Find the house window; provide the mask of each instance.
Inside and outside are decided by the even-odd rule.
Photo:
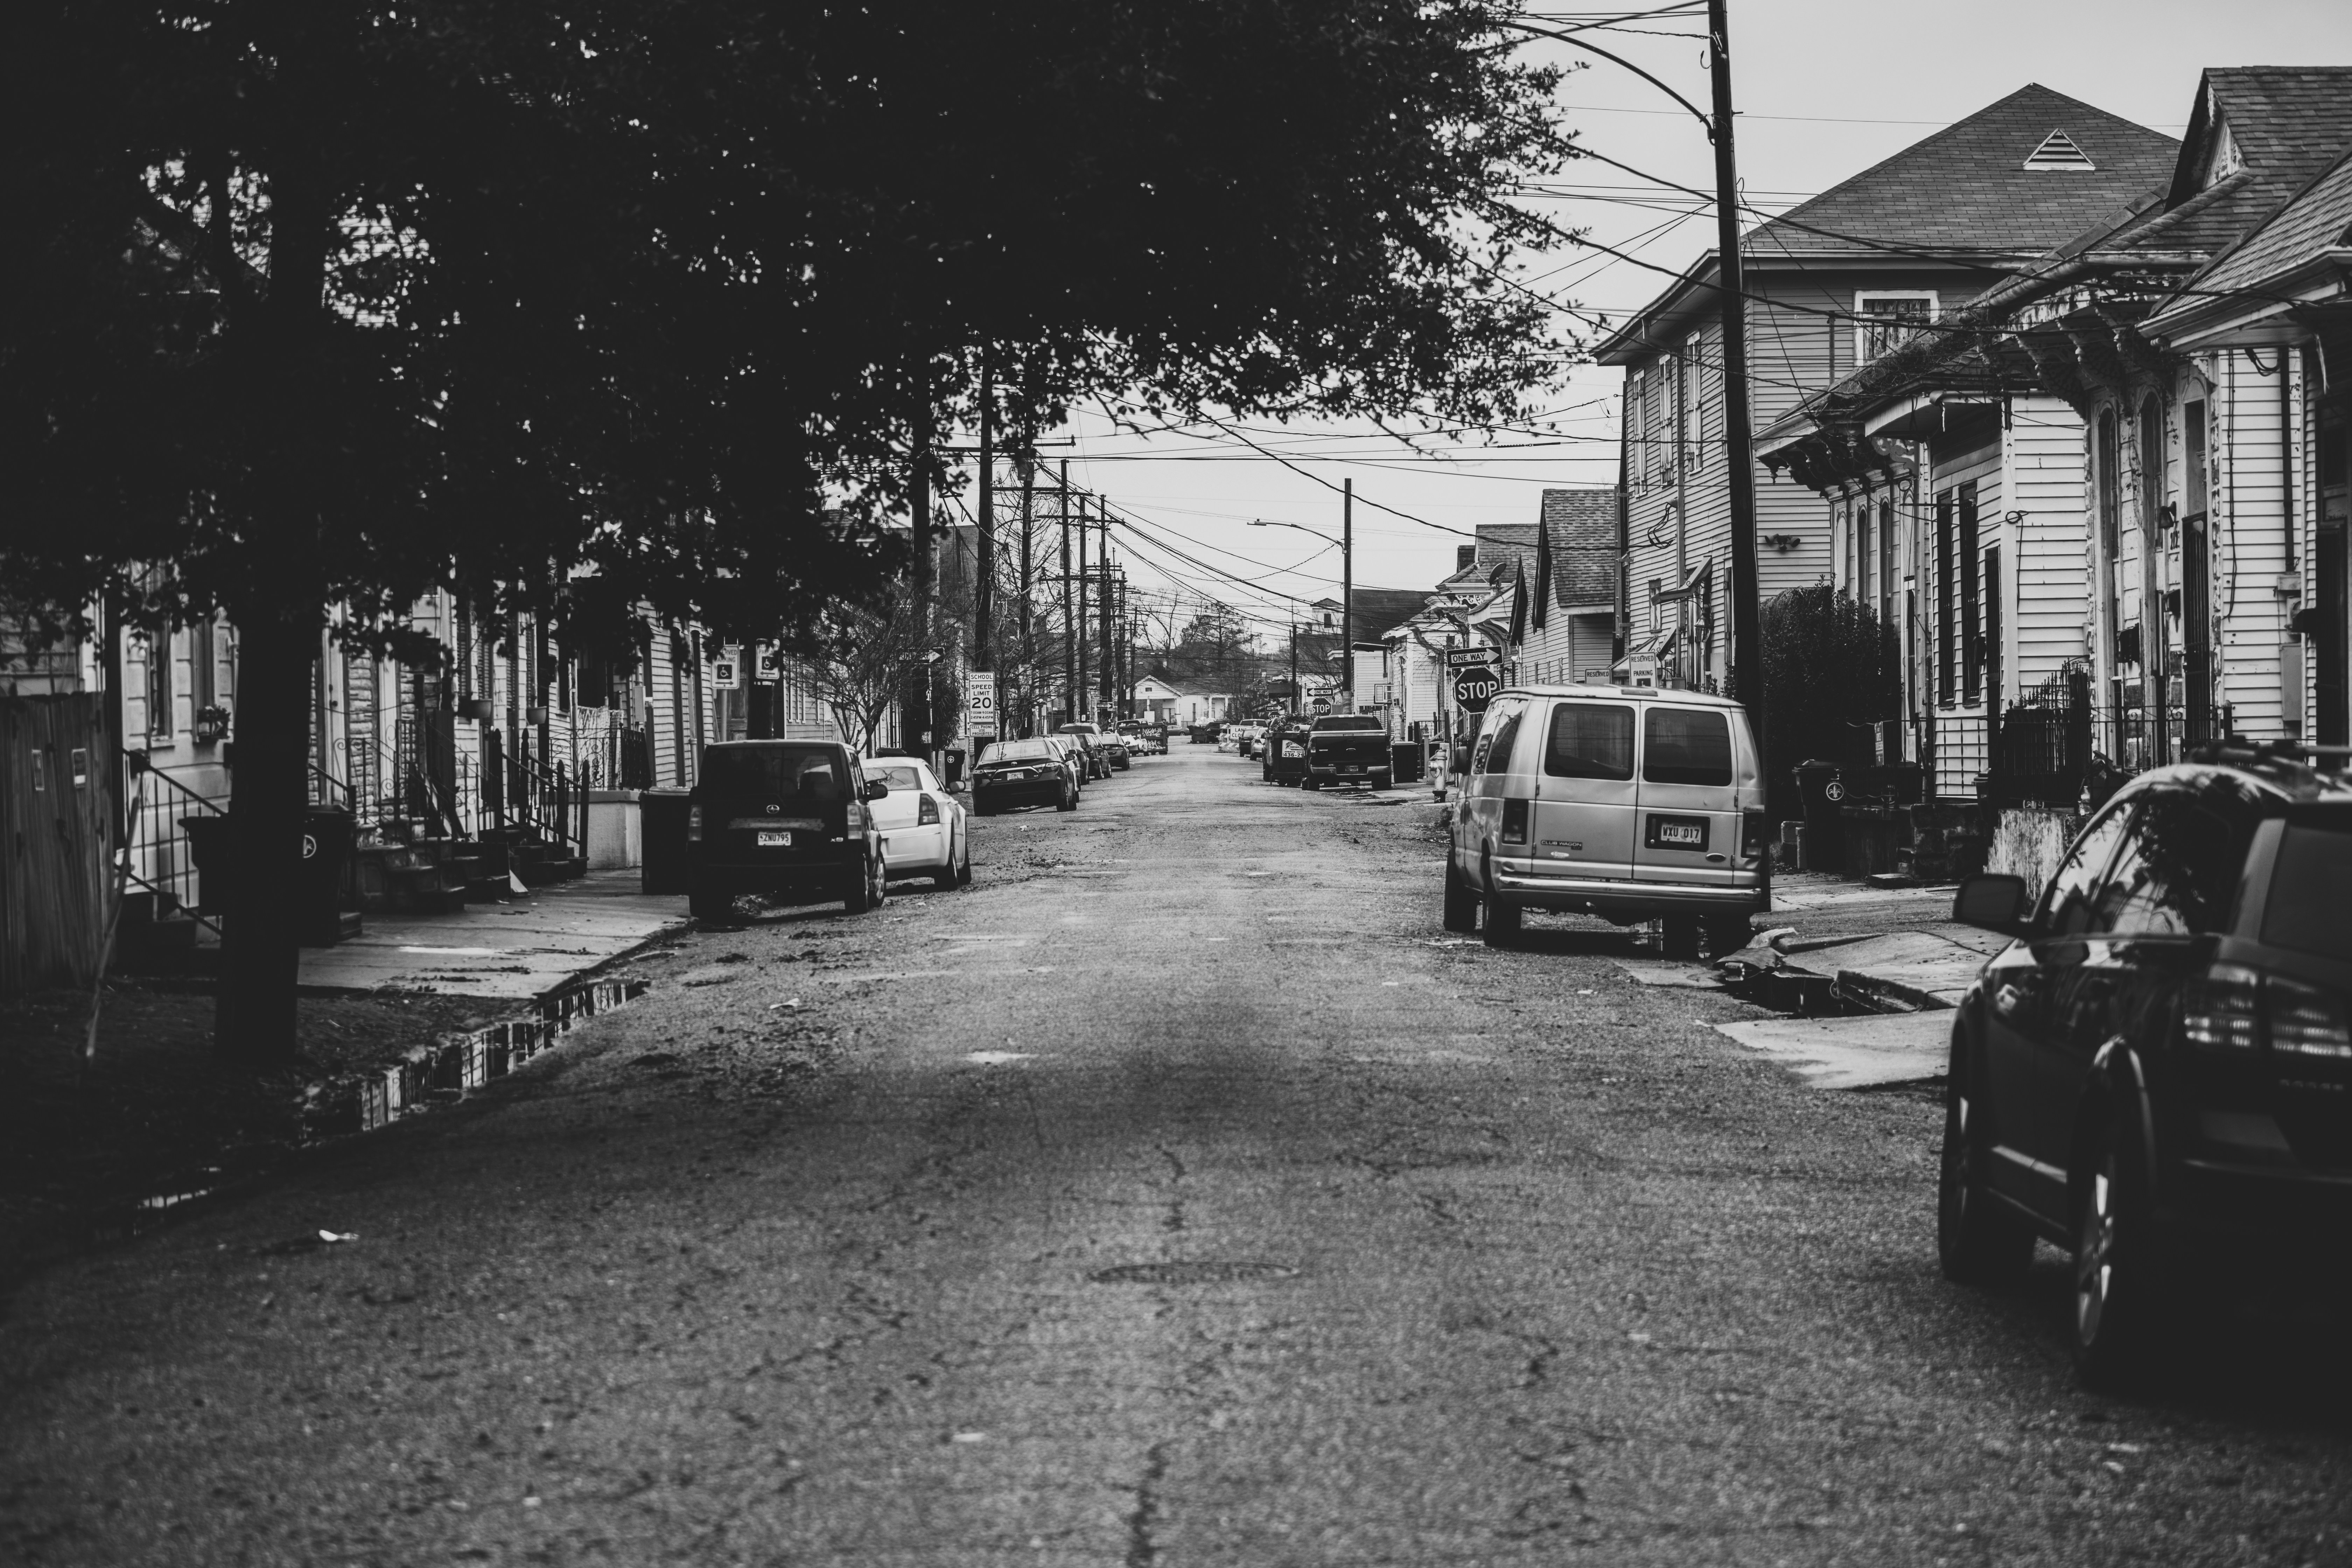
[[[1877,523],[1878,571],[1876,585],[1882,620],[1891,617],[1892,595],[1895,563],[1894,542],[1895,524],[1895,505],[1891,500],[1879,504]]]
[[[1855,298],[1856,333],[1855,347],[1857,364],[1866,363],[1903,344],[1924,325],[1937,319],[1938,295],[1933,291],[1882,291],[1858,293]]]
[[[170,744],[175,727],[172,633],[167,626],[142,634],[144,647],[146,726],[151,741]]]
[[[2117,423],[2113,408],[2104,409],[2099,416],[2096,443],[2096,503],[2100,544],[2105,559],[2112,563],[2118,551],[2119,479]]]
[[[2209,510],[2207,404],[2202,400],[2188,403],[2183,409],[2184,460],[2184,518],[2190,521],[2201,520]]]
[[[1937,497],[1936,583],[1935,633],[1938,702],[1949,707],[1955,696],[1957,667],[1955,649],[1957,617],[1954,590],[1954,492],[1946,489]]]
[[[1986,665],[1979,575],[1978,492],[1974,480],[1961,485],[1958,492],[1958,573],[1959,579],[1963,706],[1973,705],[1981,699],[1981,679]]]

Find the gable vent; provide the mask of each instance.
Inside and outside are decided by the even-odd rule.
[[[2063,130],[2053,130],[2024,162],[2023,168],[2030,170],[2092,171],[2095,169],[2095,163]]]

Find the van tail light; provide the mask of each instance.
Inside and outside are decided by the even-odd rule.
[[[688,818],[687,836],[689,842],[699,842],[703,836],[703,808],[700,803],[694,803],[689,805]]]
[[[2265,984],[2270,1041],[2273,1052],[2340,1060],[2352,1059],[2352,1032],[2342,1000],[2315,988],[2273,975]]]
[[[918,817],[918,825],[937,825],[940,819],[940,814],[935,798],[927,793],[921,795]]]
[[[1508,799],[1504,803],[1502,816],[1502,839],[1505,844],[1525,845],[1528,839],[1529,803],[1523,799]]]
[[[2183,991],[2182,1037],[2193,1047],[2224,1053],[2251,1052],[2266,1047],[2273,1053],[2307,1058],[2352,1061],[2352,1017],[2341,997],[2301,983],[2233,963],[2215,963]]]
[[[1742,859],[1755,859],[1764,853],[1769,838],[1766,813],[1759,807],[1743,812],[1740,853]]]

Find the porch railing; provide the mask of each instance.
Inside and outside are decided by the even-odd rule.
[[[185,821],[226,817],[225,806],[152,767],[143,752],[127,752],[121,754],[131,784],[130,817],[123,838],[124,870],[128,882],[154,896],[157,916],[186,913],[218,937],[220,923],[200,913],[202,890]]]

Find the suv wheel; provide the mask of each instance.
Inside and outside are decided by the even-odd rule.
[[[2093,1389],[2124,1389],[2142,1380],[2147,1373],[2166,1313],[2165,1289],[2148,1202],[2137,1155],[2137,1140],[2120,1117],[2109,1118],[2093,1131],[2080,1152],[2078,1167],[2088,1174],[2076,1199],[2072,1298],[2074,1362],[2079,1380]]]
[[[2033,1254],[2034,1232],[2023,1217],[2003,1205],[1986,1190],[1991,1146],[1990,1120],[1981,1107],[1979,1078],[1969,1059],[1956,1050],[1953,1073],[1948,1084],[1938,1175],[1937,1247],[1940,1268],[1947,1279],[1969,1285],[1991,1286],[2011,1282],[2026,1271]]]
[[[1443,923],[1444,929],[1451,932],[1468,933],[1476,931],[1478,899],[1464,879],[1449,848],[1445,869]]]
[[[843,900],[845,912],[853,915],[868,911],[875,904],[871,861],[862,861],[859,867],[845,875]]]
[[[1516,942],[1523,928],[1522,908],[1496,889],[1490,860],[1482,858],[1482,882],[1485,888],[1481,914],[1486,945],[1496,948],[1507,947]]]

